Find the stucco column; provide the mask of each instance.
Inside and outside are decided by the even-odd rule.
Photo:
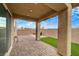
[[[17,36],[17,31],[16,20],[14,18],[14,28],[15,36]]]
[[[18,42],[18,38],[17,31],[16,20],[14,18],[14,42]]]
[[[58,24],[59,22],[58,27],[58,53],[61,55],[67,56],[71,55],[71,16],[72,8],[69,8],[59,13],[59,20]]]
[[[11,17],[11,47],[13,45],[14,33],[14,19],[15,18]]]
[[[40,22],[36,22],[36,40],[40,40]]]

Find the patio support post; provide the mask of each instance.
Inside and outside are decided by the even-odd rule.
[[[11,17],[11,43],[13,46],[14,34],[14,19],[15,18]]]
[[[36,22],[36,40],[40,40],[40,22]]]
[[[67,4],[67,7],[69,7],[65,10],[60,12],[58,16],[59,16],[59,21],[58,24],[59,22],[58,27],[58,52],[60,55],[69,56],[71,55],[71,15],[72,9],[71,4]]]
[[[17,36],[17,31],[16,20],[14,18],[14,39],[18,39]]]

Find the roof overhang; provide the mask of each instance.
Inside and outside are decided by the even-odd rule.
[[[59,12],[64,10],[67,9],[68,6],[64,3],[37,3],[39,4],[31,3],[7,3],[5,4],[7,8],[14,18],[18,18],[32,21],[39,21],[46,20],[47,19],[55,16],[58,15]],[[77,6],[79,6],[79,3],[73,3],[71,4],[72,8],[73,8]]]

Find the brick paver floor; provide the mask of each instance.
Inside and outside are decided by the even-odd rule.
[[[32,35],[23,36],[25,35],[22,36],[18,36],[18,42],[15,42],[13,46],[12,50],[10,54],[12,56],[58,56],[56,48],[53,47],[41,41],[37,41],[36,42],[35,37],[36,36]]]

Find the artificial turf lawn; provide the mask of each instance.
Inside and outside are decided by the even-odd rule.
[[[41,42],[42,41],[46,43],[49,44],[54,47],[57,48],[57,39],[52,37],[45,37],[41,38]],[[75,43],[72,43],[71,46],[71,56],[79,56],[79,44]]]

